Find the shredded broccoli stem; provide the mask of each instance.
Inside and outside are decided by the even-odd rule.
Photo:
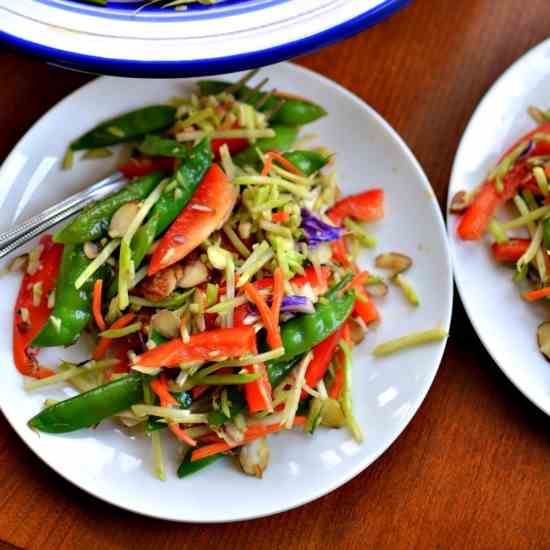
[[[142,327],[142,322],[136,322],[119,329],[109,329],[104,331],[98,334],[102,337],[113,339],[120,338],[136,332],[140,331]]]
[[[121,242],[120,239],[114,239],[107,244],[101,251],[97,257],[87,266],[75,282],[75,288],[80,289],[86,282],[108,259],[119,246]]]
[[[224,388],[221,393],[220,400],[220,408],[223,413],[227,418],[231,418],[230,405],[230,401],[228,397],[227,391],[228,390]]]
[[[339,345],[344,353],[345,360],[343,365],[344,371],[344,382],[341,400],[342,408],[346,421],[354,439],[360,444],[363,440],[363,436],[360,427],[353,414],[351,389],[352,379],[352,363],[351,350],[347,342],[341,340]]]
[[[271,129],[267,128],[263,129],[248,130],[244,129],[226,130],[219,130],[211,132],[199,131],[184,131],[176,134],[176,139],[181,142],[192,141],[199,141],[208,135],[212,139],[222,139],[241,138],[251,140],[261,138],[271,138],[275,137],[275,132]]]
[[[254,248],[251,254],[244,263],[238,270],[239,276],[239,280],[236,287],[242,287],[273,257],[273,253],[267,241],[264,240]]]
[[[91,361],[87,364],[83,366],[80,366],[64,362],[60,365],[65,369],[62,372],[46,378],[33,380],[24,383],[24,388],[26,391],[30,391],[61,382],[63,382],[80,375],[104,369],[118,364],[118,360],[114,359],[105,359],[107,360],[95,361]]]
[[[544,283],[547,279],[546,263],[543,250],[540,248],[536,251],[534,264],[539,274],[540,279]],[[529,209],[526,203],[520,196],[516,194],[513,199],[516,206],[520,214],[524,216],[529,214]],[[528,222],[527,227],[532,240],[535,234],[536,230],[535,222]],[[524,272],[523,268],[518,269],[518,273]]]
[[[399,274],[394,277],[394,281],[402,290],[406,298],[411,305],[418,306],[420,302],[419,298],[411,283],[404,277],[400,274]]]
[[[305,379],[305,375],[307,368],[313,357],[313,353],[309,352],[301,361],[295,372],[295,379],[286,401],[283,413],[285,420],[285,428],[290,429],[293,427],[294,422],[297,410],[299,405],[301,392]]]
[[[228,300],[234,299],[235,295],[235,267],[233,257],[229,252],[226,252],[226,267],[225,271],[226,283],[226,296]],[[229,306],[225,314],[225,325],[227,329],[233,327],[234,321],[234,311],[233,306]]]
[[[522,271],[525,265],[528,265],[535,257],[541,246],[543,237],[543,228],[542,224],[539,224],[536,229],[534,234],[532,236],[532,240],[524,254],[520,258],[517,262],[516,266],[518,271]]]
[[[230,225],[226,223],[222,229],[225,234],[235,248],[244,258],[248,258],[251,252],[242,241]]]
[[[508,222],[502,224],[502,229],[505,230],[517,228],[521,227],[526,226],[530,223],[535,222],[549,213],[550,213],[550,205],[545,205],[538,208],[520,216]],[[514,198],[514,202],[518,197],[519,198],[517,194]]]
[[[136,272],[129,288],[132,289],[136,287],[147,275],[149,266],[148,265],[144,265]]]
[[[232,160],[231,154],[227,145],[228,144],[223,144],[219,149],[219,153],[222,166],[225,173],[231,182],[235,178],[237,171],[236,167]]]
[[[266,221],[261,221],[259,225],[265,231],[274,235],[277,235],[282,237],[292,239],[292,234],[291,230],[286,227],[280,225],[272,222]]]
[[[388,355],[407,348],[441,340],[445,338],[448,334],[445,330],[438,328],[435,329],[413,333],[402,337],[390,340],[375,347],[373,353],[376,357]]]
[[[493,238],[497,243],[504,243],[508,241],[508,237],[506,233],[502,228],[502,226],[494,217],[490,222],[488,226],[488,230]]]
[[[267,200],[262,203],[255,205],[247,206],[249,210],[252,214],[257,214],[269,210],[280,208],[284,206],[290,202],[294,200],[292,195],[286,194],[281,194],[277,197],[279,198]]]
[[[154,472],[158,479],[165,480],[166,476],[161,443],[160,438],[160,434],[157,430],[151,433],[151,440],[153,456]],[[153,404],[153,396],[149,384],[148,379],[144,377],[143,382],[143,389],[145,405],[141,405],[141,407],[149,407],[152,402]],[[144,416],[146,419],[148,415],[147,413],[139,414],[132,408],[132,413],[138,417]]]
[[[547,177],[544,168],[540,167],[541,166],[536,166],[533,170],[533,174],[537,183],[539,188],[544,196],[547,196],[549,192],[549,186]]]
[[[294,174],[280,167],[273,163],[272,169],[277,175],[285,179],[293,182],[299,184],[310,187],[314,182],[313,178],[310,178]]]
[[[254,381],[261,377],[262,372],[255,373],[237,374],[233,375],[229,374],[225,375],[213,375],[204,377],[200,376],[194,376],[191,381],[193,385],[239,385]]]
[[[200,376],[206,376],[222,368],[243,366],[257,364],[276,359],[284,354],[284,348],[280,347],[260,354],[247,356],[240,358],[221,361],[217,362],[213,365],[204,368],[199,371]]]
[[[210,307],[206,310],[206,313],[220,313],[218,314],[226,313],[230,309],[244,304],[248,302],[247,296],[239,296],[239,297],[228,300],[221,301],[217,304]]]
[[[246,175],[244,176],[239,176],[234,179],[235,184],[244,186],[251,185],[277,185],[281,188],[295,195],[305,199],[310,197],[310,190],[296,184],[277,177],[254,175]]]
[[[189,116],[185,119],[179,121],[178,127],[183,128],[191,126],[197,123],[205,120],[214,116],[214,111],[210,106],[204,109],[193,114]]]
[[[371,248],[377,245],[377,238],[370,234],[358,223],[350,218],[345,218],[344,223],[345,227],[350,230],[352,234],[359,242],[362,246],[366,247]]]
[[[123,310],[127,308],[129,304],[129,295],[128,293],[130,284],[134,277],[134,264],[130,247],[128,241],[123,239],[121,242],[121,246],[119,258],[118,296],[118,302],[120,310]]]
[[[139,417],[150,416],[157,416],[173,422],[188,424],[198,424],[207,423],[207,414],[192,413],[186,409],[179,409],[157,406],[149,404],[138,404],[132,406],[131,409],[134,414]]]

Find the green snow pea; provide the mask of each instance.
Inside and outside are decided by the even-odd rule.
[[[283,156],[301,171],[304,175],[309,176],[323,168],[330,160],[330,156],[322,154],[316,151],[310,150],[295,150],[283,154]]]
[[[32,346],[38,348],[56,346],[65,346],[73,344],[78,338],[92,316],[92,296],[94,283],[98,278],[107,279],[111,276],[111,268],[106,263],[90,277],[80,289],[75,289],[75,282],[84,270],[91,262],[84,253],[82,245],[69,244],[64,246],[62,258],[55,290],[55,303],[54,308],[48,320],[42,329],[35,337],[32,342]]]
[[[252,105],[257,105],[264,98],[264,102],[259,111],[266,112],[275,108],[278,103],[283,100],[282,107],[278,109],[270,119],[270,123],[292,126],[299,126],[313,122],[327,114],[326,110],[320,106],[306,99],[282,96],[274,94],[265,100],[267,93],[263,92],[255,91],[243,85],[235,94],[238,100],[243,101]],[[201,95],[215,95],[220,93],[233,84],[229,82],[210,80],[204,80],[199,82],[199,88]]]
[[[222,458],[224,455],[220,453],[215,455],[212,455],[202,459],[191,462],[191,456],[192,454],[190,450],[186,455],[184,459],[178,469],[177,474],[179,478],[183,478],[195,473],[201,470]]]
[[[54,235],[54,242],[66,244],[76,244],[99,239],[106,235],[113,215],[121,206],[131,201],[145,199],[164,177],[161,173],[157,172],[134,180],[119,191],[86,207],[74,220]]]
[[[179,143],[178,141],[161,137],[156,135],[147,135],[142,143],[138,147],[141,153],[153,156],[163,156],[184,159],[189,156],[189,149],[186,144]]]
[[[172,180],[166,187],[160,198],[154,206],[146,222],[138,230],[132,241],[132,246],[134,263],[137,268],[156,238],[167,229],[189,201],[212,163],[212,155],[209,140],[205,138],[190,151]]]
[[[107,120],[86,133],[73,142],[70,146],[72,150],[93,149],[137,140],[148,134],[161,131],[173,125],[175,121],[176,111],[175,107],[164,105],[151,105]]]
[[[140,376],[134,374],[119,378],[112,382],[100,386],[89,391],[58,403],[45,409],[31,419],[28,424],[31,428],[48,433],[65,433],[96,425],[101,421],[125,410],[133,405],[143,401],[143,390]]]

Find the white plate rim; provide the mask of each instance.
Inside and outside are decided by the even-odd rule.
[[[483,332],[480,328],[467,297],[467,290],[463,284],[460,269],[454,252],[457,240],[450,222],[452,215],[449,210],[453,196],[452,190],[456,186],[455,181],[458,177],[456,174],[462,151],[466,146],[467,136],[475,118],[484,110],[486,105],[490,102],[495,91],[505,85],[510,76],[532,56],[536,56],[538,52],[549,47],[550,42],[549,38],[530,49],[510,65],[493,83],[485,93],[474,110],[463,133],[452,164],[446,211],[447,229],[450,251],[453,267],[454,279],[461,301],[472,326],[485,349],[495,363],[513,385],[532,403],[546,414],[550,416],[550,403],[545,403],[539,398],[531,393],[516,377],[506,364],[498,360],[496,352],[485,340],[482,336]]]

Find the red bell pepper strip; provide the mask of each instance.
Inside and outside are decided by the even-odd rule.
[[[496,261],[504,263],[512,263],[517,262],[526,251],[531,243],[530,239],[519,239],[511,239],[507,242],[503,243],[493,243],[491,246],[492,253]]]
[[[237,189],[215,163],[209,170],[199,185],[190,201],[170,227],[154,251],[150,264],[148,274],[153,275],[159,271],[179,261],[203,242],[212,232],[221,227],[231,213],[237,197]]]
[[[313,357],[307,368],[305,376],[305,381],[310,388],[315,388],[319,382],[323,379],[329,367],[341,336],[341,331],[339,329],[313,348]],[[302,391],[301,398],[305,398],[308,394],[304,391]]]
[[[127,162],[119,167],[119,171],[128,177],[138,177],[145,176],[158,171],[167,173],[171,173],[175,170],[176,164],[176,159],[165,157],[159,157],[141,156],[132,158]]]
[[[215,139],[211,140],[211,149],[213,153],[215,160],[220,160],[220,149],[223,145],[227,145],[228,148],[231,155],[235,155],[241,152],[249,147],[249,141],[244,138],[228,138],[224,139]],[[240,127],[237,122],[228,128],[227,127],[224,129],[239,129]]]
[[[384,217],[384,191],[381,189],[373,189],[368,191],[347,197],[337,202],[327,213],[330,219],[339,226],[345,217],[350,217],[367,222],[374,222]]]
[[[530,302],[536,301],[546,297],[550,296],[550,287],[546,287],[544,288],[538,289],[523,293],[523,298]]]
[[[51,236],[47,235],[41,238],[40,244],[43,248],[39,258],[39,265],[34,274],[24,273],[14,310],[13,333],[13,356],[16,367],[22,374],[39,378],[51,375],[53,371],[39,366],[35,359],[36,351],[32,351],[29,346],[33,339],[40,331],[47,321],[50,313],[48,306],[48,295],[54,289],[58,273],[63,247],[59,244],[54,244]],[[33,297],[33,288],[35,284],[41,285],[41,291],[39,303],[35,305]],[[21,314],[25,309],[29,318],[24,321]]]
[[[486,180],[481,186],[473,200],[460,220],[457,229],[458,236],[464,240],[479,240],[484,233],[497,208],[513,196],[530,171],[523,162],[513,167],[503,179],[504,189],[502,193],[498,193],[494,180]],[[528,142],[538,133],[550,134],[550,123],[545,123],[520,138],[499,158],[499,163],[523,142]],[[529,156],[541,154],[550,146],[546,141],[539,141],[533,148]]]
[[[247,326],[212,330],[192,335],[186,344],[180,339],[175,339],[162,344],[144,353],[136,358],[135,362],[143,367],[156,368],[161,366],[170,367],[177,367],[182,363],[203,360],[207,361],[223,357],[239,357],[249,353],[253,353],[256,348],[256,340],[254,328]]]

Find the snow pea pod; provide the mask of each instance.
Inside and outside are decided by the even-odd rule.
[[[84,253],[82,245],[68,244],[64,248],[55,289],[55,303],[54,308],[43,328],[32,341],[32,347],[38,348],[56,346],[64,346],[73,344],[78,338],[86,325],[92,317],[92,298],[93,288],[96,278],[108,279],[111,273],[111,268],[106,263],[90,277],[80,289],[75,289],[75,281],[91,262]]]
[[[543,222],[543,239],[544,245],[548,252],[549,250],[550,252],[550,219],[545,219]]]
[[[274,94],[265,100],[267,93],[253,90],[243,85],[235,94],[237,99],[252,105],[257,105],[263,98],[264,102],[259,111],[267,112],[275,108],[282,99],[284,104],[274,113],[270,120],[271,123],[292,126],[299,126],[313,122],[327,114],[326,110],[320,106],[306,99]],[[201,95],[215,95],[220,93],[233,84],[231,83],[222,81],[208,80],[199,81],[199,88]]]
[[[188,157],[189,153],[189,148],[184,144],[172,139],[163,138],[156,135],[147,135],[142,143],[138,147],[141,152],[148,155],[157,156],[163,156],[184,159]]]
[[[316,151],[310,150],[295,150],[283,154],[283,156],[301,171],[304,175],[309,176],[323,168],[330,160],[330,156],[322,154]]]
[[[153,208],[148,219],[137,232],[132,242],[133,258],[137,268],[152,245],[155,239],[166,230],[189,201],[212,163],[212,154],[209,141],[204,139],[192,149],[176,173],[171,183],[166,186],[165,190]]]
[[[355,302],[355,296],[353,292],[348,292],[342,296],[334,299],[328,303],[317,303],[314,313],[298,316],[281,325],[281,336],[286,353],[275,361],[281,363],[307,352],[334,332],[349,316]]]
[[[101,421],[125,410],[133,405],[143,401],[143,389],[140,375],[132,374],[100,386],[89,391],[58,403],[45,409],[31,419],[28,424],[31,428],[48,433],[65,433],[96,425]]]
[[[268,376],[271,387],[274,388],[279,385],[298,364],[302,357],[300,354],[299,356],[291,358],[290,360],[269,363],[266,365],[267,371]]]
[[[74,244],[97,240],[106,235],[112,216],[122,205],[134,200],[144,200],[163,178],[162,173],[157,172],[136,179],[117,192],[88,206],[70,223],[54,235],[54,241],[65,244]]]
[[[161,131],[173,125],[175,121],[176,111],[175,107],[164,105],[152,105],[110,119],[100,124],[77,139],[70,146],[72,150],[93,149],[134,141],[148,134]]]
[[[272,150],[285,151],[289,150],[292,146],[296,139],[298,134],[298,129],[293,127],[285,126],[273,126],[272,128],[275,132],[274,138],[262,138],[258,140],[248,148],[233,157],[233,161],[236,165],[241,166],[248,165],[253,166],[259,163],[258,155],[256,149],[265,152]]]

